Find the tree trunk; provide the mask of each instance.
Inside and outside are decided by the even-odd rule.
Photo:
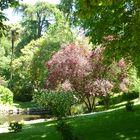
[[[11,89],[12,87],[13,73],[13,65],[12,67],[13,63],[14,51],[14,47],[15,35],[14,37],[15,33],[15,30],[12,30],[11,33],[11,56],[10,69],[10,85],[9,85]]]
[[[93,112],[95,108],[95,97],[92,96],[91,100],[90,97],[90,96],[86,96],[86,101],[84,101],[87,108],[88,112],[89,113]]]

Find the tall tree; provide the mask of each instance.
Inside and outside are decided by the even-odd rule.
[[[26,101],[31,99],[32,95],[36,89],[44,88],[44,82],[46,79],[47,71],[45,66],[45,62],[59,49],[60,44],[72,42],[74,37],[70,29],[69,25],[65,19],[62,12],[56,8],[53,12],[55,16],[55,22],[50,25],[46,34],[45,34],[40,38],[36,40],[33,40],[21,49],[21,56],[13,60],[13,80],[14,86],[13,84],[12,90],[14,93],[14,98],[21,100],[26,100]]]
[[[16,8],[17,12],[20,11],[20,14],[21,12],[23,16],[22,17],[21,25],[24,27],[22,35],[22,38],[17,47],[17,51],[18,50],[22,48],[26,45],[32,40],[36,40],[36,39],[41,37],[47,30],[49,26],[52,22],[55,22],[55,16],[54,14],[56,10],[56,7],[53,5],[49,4],[45,2],[38,2],[34,4],[36,5],[22,4],[17,10]]]
[[[122,56],[132,60],[133,64],[139,69],[139,75],[140,73],[140,65],[139,60],[140,62],[140,46],[139,48],[140,40],[139,38],[140,34],[140,2],[139,0],[83,0],[72,0],[64,1],[66,0],[61,0],[61,4],[60,6],[67,15],[73,15],[69,17],[74,19],[75,22],[76,18],[78,22],[80,26],[81,26],[85,29],[85,33],[86,35],[91,37],[91,41],[95,44],[105,43],[105,41],[107,45],[106,50],[107,58],[111,58],[113,57],[118,59],[122,57]]]

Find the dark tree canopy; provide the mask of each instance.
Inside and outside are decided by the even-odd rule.
[[[91,37],[91,41],[95,44],[105,43],[107,45],[106,49],[106,53],[109,59],[113,57],[118,59],[122,56],[132,60],[133,64],[138,68],[140,73],[140,62],[139,64],[140,56],[140,46],[139,48],[140,41],[139,36],[140,38],[140,1],[138,0],[83,0],[70,0],[64,1],[66,0],[61,0],[61,3],[60,8],[65,12],[70,19],[70,20],[75,22],[79,24],[85,31],[86,35]]]

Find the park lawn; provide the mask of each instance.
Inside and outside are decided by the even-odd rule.
[[[124,108],[115,110],[115,111],[106,112],[95,114],[89,114],[87,115],[70,118],[66,118],[65,121],[69,123],[73,126],[75,134],[79,137],[80,140],[140,140],[140,105],[135,105],[134,110],[133,112],[126,112]],[[16,133],[4,133],[0,134],[0,140],[60,140],[60,135],[56,132],[55,127],[56,121],[52,121],[50,122],[46,122],[33,124],[24,126],[22,132]]]

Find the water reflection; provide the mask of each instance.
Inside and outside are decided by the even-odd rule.
[[[12,121],[19,121],[17,122],[23,121],[27,121],[41,119],[47,118],[46,119],[49,117],[46,115],[7,115],[5,116],[0,116],[0,123],[2,124],[7,122],[8,123]]]

